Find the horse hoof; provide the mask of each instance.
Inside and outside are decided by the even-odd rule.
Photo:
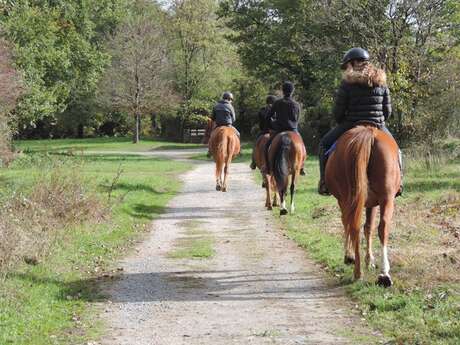
[[[346,255],[344,258],[344,264],[349,265],[353,265],[355,263],[355,259],[352,257]]]
[[[280,212],[281,217],[283,215],[287,215],[288,213],[287,209],[281,209]]]
[[[266,205],[267,210],[272,210],[273,209],[272,206],[268,205],[269,206]]]
[[[221,191],[221,187],[218,185],[216,185],[216,191]]]
[[[391,287],[393,283],[391,277],[388,275],[380,274],[378,277],[377,284],[386,288]]]
[[[225,187],[224,187],[220,190],[223,192],[227,192],[227,188]]]

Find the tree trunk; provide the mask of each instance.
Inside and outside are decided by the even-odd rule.
[[[135,129],[133,135],[133,143],[135,144],[139,143],[140,124],[140,113],[137,111],[136,110],[135,117]]]

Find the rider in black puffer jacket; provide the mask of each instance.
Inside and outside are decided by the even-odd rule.
[[[342,83],[337,91],[333,113],[338,124],[332,129],[321,139],[320,144],[319,158],[320,162],[320,180],[318,192],[323,195],[329,195],[324,179],[325,173],[325,167],[327,158],[325,154],[338,138],[344,133],[355,126],[357,122],[364,121],[373,123],[380,129],[384,131],[391,136],[391,134],[385,125],[385,121],[392,115],[390,92],[387,85],[385,72],[373,66],[369,61],[369,56],[368,52],[361,48],[352,48],[345,55],[341,66],[344,71]],[[398,194],[402,192],[402,188]]]

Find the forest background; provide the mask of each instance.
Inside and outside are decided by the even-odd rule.
[[[234,93],[238,127],[247,139],[254,134],[258,110],[264,105],[267,94],[277,94],[282,80],[292,80],[297,87],[296,98],[302,105],[301,131],[309,150],[314,150],[320,137],[334,124],[331,112],[335,91],[341,79],[339,64],[345,51],[354,45],[369,49],[374,63],[387,71],[395,111],[388,124],[402,146],[422,142],[430,147],[450,137],[458,138],[460,130],[460,3],[455,0],[336,0],[321,1],[301,0],[173,0],[169,1],[125,0],[1,0],[0,5],[0,153],[3,162],[7,162],[11,154],[11,138],[63,138],[105,136],[132,136],[135,143],[143,136],[159,136],[181,140],[183,128],[202,126],[213,105],[227,89]]]

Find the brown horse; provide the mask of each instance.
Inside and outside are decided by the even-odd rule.
[[[254,159],[257,166],[261,172],[263,180],[263,187],[265,188],[267,193],[265,206],[270,210],[271,210],[273,206],[277,206],[279,205],[275,182],[271,175],[262,172],[262,167],[266,166],[265,157],[265,147],[270,137],[269,133],[260,136],[256,142],[254,149]],[[274,191],[273,202],[270,193],[269,195],[270,190]],[[270,184],[271,189],[267,188],[267,184]]]
[[[295,186],[299,176],[302,167],[306,158],[306,151],[301,137],[297,132],[289,131],[285,131],[276,135],[271,144],[268,152],[269,162],[269,171],[275,181],[276,189],[279,195],[281,204],[280,215],[286,215],[288,212],[286,206],[286,196],[290,176],[290,194],[291,198],[290,207],[290,212],[294,214],[295,208],[294,198],[295,192]],[[271,184],[266,184],[268,198],[271,194]]]
[[[213,130],[209,140],[209,149],[216,163],[215,176],[216,174],[216,190],[218,191],[227,192],[227,180],[229,171],[229,167],[233,158],[240,152],[240,141],[236,132],[232,127],[220,126]],[[224,175],[222,179],[222,174]]]
[[[342,214],[342,220],[345,232],[345,263],[350,264],[354,263],[354,278],[359,280],[361,276],[360,259],[360,231],[362,212],[366,207],[366,219],[364,230],[367,243],[366,262],[367,267],[374,267],[374,258],[372,252],[372,235],[378,206],[380,206],[380,222],[378,228],[378,232],[382,248],[382,272],[378,278],[378,284],[387,287],[393,285],[389,274],[390,268],[388,257],[388,241],[391,221],[393,216],[395,196],[399,188],[401,176],[398,161],[398,146],[392,137],[370,125],[360,125],[348,131],[338,140],[336,149],[329,158],[326,168],[326,183],[330,192],[337,198]],[[354,248],[354,255],[351,253]]]

